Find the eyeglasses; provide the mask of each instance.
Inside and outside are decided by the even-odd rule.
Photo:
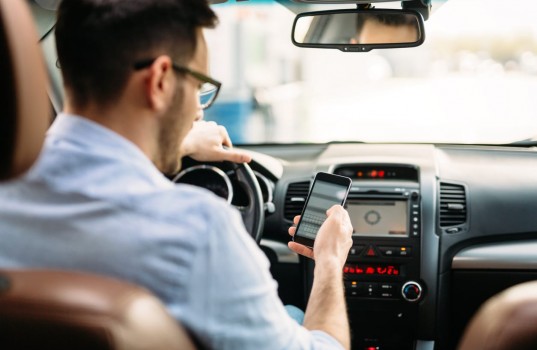
[[[221,83],[201,73],[188,68],[177,64],[172,62],[173,69],[179,72],[185,73],[189,74],[201,82],[203,82],[199,90],[199,99],[201,109],[206,109],[210,107],[213,103],[217,97],[221,87]],[[141,61],[134,64],[134,69],[139,70],[144,69],[148,67],[153,63],[155,59],[149,59],[147,60]]]

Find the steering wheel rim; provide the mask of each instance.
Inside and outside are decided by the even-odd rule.
[[[215,163],[201,162],[193,160],[192,158],[186,157],[188,161],[182,163],[195,163],[183,169],[183,172],[195,166],[206,165],[211,164],[207,167],[214,167],[219,168],[217,164],[233,171],[233,176],[236,181],[243,189],[248,199],[248,206],[235,207],[240,213],[245,227],[250,236],[258,243],[260,242],[264,225],[264,202],[260,186],[254,173],[247,163],[233,163],[229,162]],[[172,181],[180,183],[182,179],[175,179]],[[194,184],[203,188],[203,184]]]
[[[248,206],[239,209],[245,226],[247,230],[257,243],[260,242],[264,225],[264,202],[260,186],[254,173],[248,164],[244,163],[232,163],[232,167],[234,170],[237,180],[243,187],[247,195],[249,202]]]

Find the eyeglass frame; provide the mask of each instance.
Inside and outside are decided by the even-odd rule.
[[[206,104],[201,106],[202,109],[205,110],[209,108],[214,102],[218,96],[222,83],[204,74],[181,65],[177,64],[172,61],[172,68],[176,71],[189,74],[198,80],[204,83],[210,83],[216,87],[216,91],[213,98]],[[155,60],[155,58],[136,62],[133,66],[135,70],[139,70],[144,69],[150,66]]]

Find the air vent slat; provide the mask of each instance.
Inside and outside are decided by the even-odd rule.
[[[293,220],[294,217],[301,214],[309,191],[310,183],[309,181],[302,182],[290,183],[287,190],[285,198],[284,211],[284,217],[289,220]]]
[[[445,183],[440,183],[440,227],[444,228],[457,226],[466,223],[467,217],[466,195],[464,186],[460,185]]]

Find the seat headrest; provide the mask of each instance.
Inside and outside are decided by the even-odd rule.
[[[51,107],[46,93],[47,85],[47,74],[33,19],[25,0],[0,0],[0,78],[0,103],[2,110],[0,117],[0,180],[5,180],[19,175],[26,171],[33,163],[39,154],[46,130],[50,124]]]

